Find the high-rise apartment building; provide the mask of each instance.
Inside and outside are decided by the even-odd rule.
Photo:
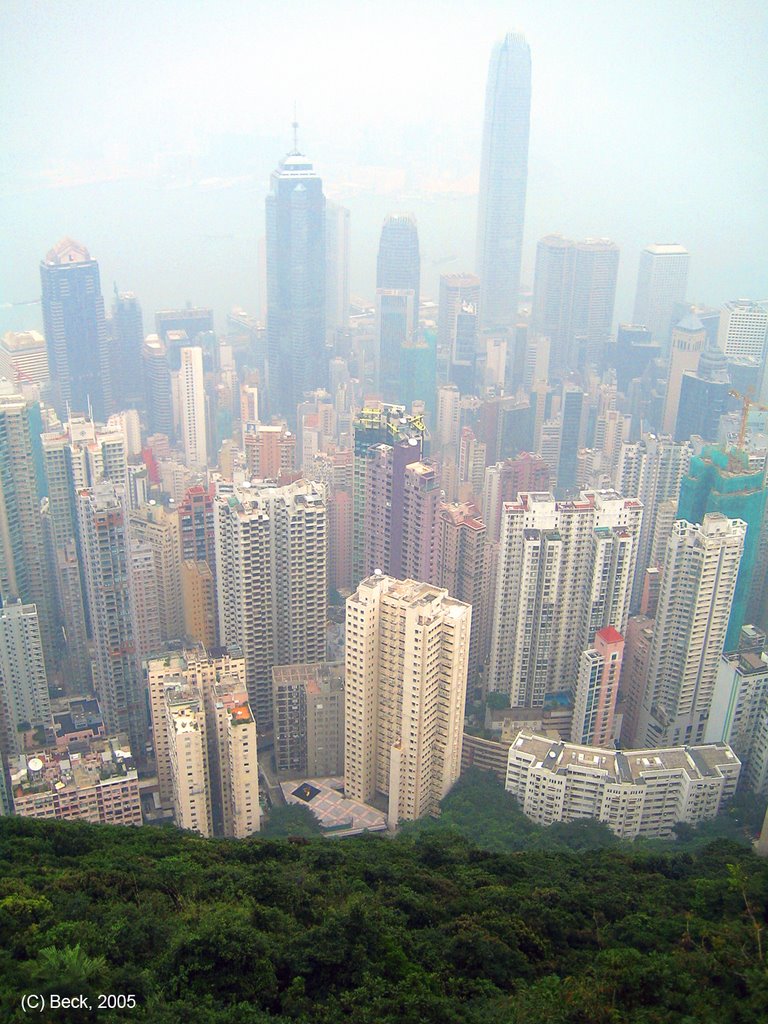
[[[588,239],[580,243],[555,234],[541,239],[537,247],[532,318],[534,331],[550,339],[549,375],[553,378],[562,377],[567,371],[581,366],[599,356],[598,346],[604,345],[611,336],[619,255],[619,248],[608,239]]]
[[[184,617],[180,571],[181,561],[181,551],[178,516],[162,506],[151,502],[128,513],[128,524],[131,546],[143,546],[151,553],[154,577],[158,595],[159,611],[157,626],[160,640],[163,644],[180,639],[184,636]]]
[[[307,663],[324,661],[327,590],[327,516],[323,485],[299,481],[285,487],[243,487],[217,497],[214,502],[214,522],[217,556],[217,590],[220,638],[223,645],[239,647],[245,657],[248,692],[260,729],[268,729],[272,721],[272,667],[276,664]]]
[[[765,796],[768,792],[768,656],[764,653],[765,635],[753,630],[759,641],[755,649],[742,649],[723,656],[719,665],[709,718],[706,726],[705,743],[727,742],[742,763],[742,782],[757,795]]]
[[[168,749],[173,791],[173,805],[175,822],[180,828],[198,832],[207,838],[213,834],[213,819],[210,781],[207,724],[202,694],[199,688],[193,684],[172,683],[164,686],[165,726],[168,738]]]
[[[0,608],[0,753],[7,760],[23,752],[22,734],[18,727],[25,723],[31,727],[52,724],[47,677],[36,606],[18,601],[6,601]]]
[[[288,429],[285,424],[274,424],[266,425],[255,423],[248,423],[245,427],[243,437],[248,475],[252,478],[262,480],[278,480],[284,475],[292,473],[296,467],[296,433]]]
[[[494,46],[490,61],[486,93],[479,198],[476,267],[481,282],[480,313],[481,326],[488,328],[513,328],[517,320],[527,177],[531,82],[531,63],[529,46],[521,34],[510,33]]]
[[[649,245],[641,252],[639,264],[633,323],[647,327],[651,332],[652,339],[661,343],[667,349],[677,304],[684,302],[687,284],[689,261],[689,252],[683,245],[662,243]]]
[[[216,728],[213,758],[218,763],[211,775],[211,784],[214,789],[214,823],[216,823],[216,804],[221,806],[223,835],[244,839],[260,829],[259,777],[256,722],[244,687],[235,685],[230,681],[215,684],[212,696],[213,710]]]
[[[82,416],[72,416],[60,429],[43,433],[41,437],[47,494],[46,517],[49,533],[59,620],[66,642],[67,662],[71,683],[89,688],[91,669],[87,646],[85,580],[77,513],[77,495],[80,490],[90,488],[103,481],[109,481],[121,490],[125,488],[127,476],[126,436]]]
[[[489,674],[489,689],[509,693],[512,706],[540,707],[549,691],[571,691],[582,652],[592,646],[597,630],[611,626],[623,635],[627,620],[643,507],[636,499],[622,497],[614,491],[583,492],[577,501],[556,501],[551,493],[521,493],[517,501],[505,504],[495,597],[493,629]]]
[[[206,469],[208,464],[206,425],[206,402],[203,372],[203,355],[201,347],[194,346],[180,348],[180,368],[174,376],[174,381],[177,391],[180,433],[186,466],[191,469],[201,471]]]
[[[325,348],[326,316],[326,207],[321,180],[310,161],[295,149],[280,161],[270,180],[271,191],[266,200],[267,314],[267,391],[270,415],[282,415],[294,429],[296,421],[296,410],[305,393],[324,385],[327,372]]]
[[[472,616],[468,662],[468,688],[472,689],[478,685],[479,673],[487,655],[491,592],[490,561],[486,547],[487,529],[473,504],[442,504],[439,510],[436,532],[433,583],[448,590],[449,595],[472,606]]]
[[[408,334],[415,333],[419,327],[420,279],[420,252],[417,225],[414,215],[407,213],[387,215],[382,228],[378,249],[376,285],[377,289],[392,290],[399,292],[413,291],[412,304],[409,309],[410,319],[408,326]]]
[[[215,833],[242,839],[259,830],[260,818],[256,723],[242,685],[234,677],[206,688],[196,683],[175,680],[164,685],[163,691],[170,774],[172,779],[174,817],[179,827],[196,831],[206,837]]]
[[[578,386],[571,384],[563,384],[559,420],[560,431],[556,477],[558,492],[563,494],[576,488],[577,453],[582,439],[582,424],[585,407],[585,394]]]
[[[482,505],[483,519],[487,527],[488,541],[495,542],[500,541],[504,502],[517,500],[519,492],[541,492],[549,490],[551,473],[549,467],[541,455],[524,452],[515,457],[485,468]],[[631,489],[618,487],[620,493],[637,493]]]
[[[40,496],[42,481],[38,479],[37,434],[39,427],[39,406],[30,404],[7,380],[0,380],[0,597],[4,600],[16,599],[36,605],[46,663],[54,668],[54,611],[51,591],[52,579],[46,556],[43,521],[40,514]]]
[[[128,557],[128,574],[133,616],[133,631],[136,654],[139,664],[150,655],[155,654],[165,646],[166,640],[160,636],[160,604],[158,592],[158,580],[156,575],[152,548],[150,544],[131,538]]]
[[[77,492],[78,531],[94,649],[94,683],[108,731],[128,733],[136,759],[144,761],[148,732],[145,701],[135,641],[128,569],[129,550],[124,500],[115,485],[106,480]]]
[[[166,725],[165,686],[187,687],[201,695],[206,709],[206,726],[209,737],[216,732],[214,709],[214,692],[217,685],[227,686],[228,690],[245,695],[245,659],[238,649],[218,648],[210,652],[199,646],[170,652],[146,661],[146,672],[160,804],[167,809],[173,807],[173,783],[169,735]],[[214,800],[213,811],[215,830],[223,828],[221,817]],[[215,768],[217,761],[214,757],[212,762]]]
[[[571,742],[592,746],[610,747],[614,739],[614,721],[624,647],[624,638],[614,627],[607,627],[596,632],[593,646],[582,652],[574,694],[574,703],[571,736]]]
[[[437,811],[438,804],[459,777],[472,608],[448,596],[446,590],[411,580],[401,581],[375,574],[363,581],[347,602],[345,662],[345,791],[352,798],[370,802],[378,792],[388,797],[388,821],[391,829],[401,820],[412,820]]]
[[[55,387],[55,407],[63,420],[70,408],[75,412],[87,413],[92,409],[97,419],[104,420],[113,410],[109,350],[104,307],[98,265],[85,247],[69,238],[64,238],[49,252],[41,263],[42,305],[50,374]]]
[[[275,754],[277,770],[289,778],[317,778],[342,776],[344,769],[344,666],[341,662],[324,662],[309,665],[301,664],[277,666],[273,667],[274,736]]]
[[[352,589],[353,501],[354,481],[354,453],[351,448],[329,452],[318,452],[307,469],[308,478],[324,484],[326,488],[326,499],[328,514],[328,561],[329,585],[340,593],[348,594]]]
[[[760,571],[765,571],[765,539],[761,537],[768,494],[764,466],[750,466],[749,452],[735,448],[727,452],[714,445],[705,445],[698,454],[692,456],[688,473],[681,479],[677,515],[690,523],[702,523],[707,513],[721,513],[729,519],[737,519],[745,523],[746,531],[737,583],[732,596],[732,604],[724,648],[730,652],[737,648],[742,627],[751,620],[756,608],[757,594],[761,588]]]
[[[645,571],[653,562],[651,556],[660,508],[669,499],[677,499],[681,481],[687,472],[690,462],[691,450],[689,445],[675,443],[669,436],[646,433],[638,442],[622,444],[616,474],[616,487],[619,493],[636,495],[644,509],[638,544],[638,551],[632,595],[632,609],[638,609],[641,599]]]
[[[353,482],[354,486],[352,586],[378,569],[384,572],[389,570],[393,532],[399,536],[402,513],[405,466],[421,460],[426,429],[421,417],[407,415],[404,407],[386,404],[367,406],[359,412],[354,421],[354,455]]]
[[[184,633],[190,640],[207,648],[215,647],[217,639],[217,601],[215,580],[207,562],[187,560],[181,563],[181,592],[184,615]]]
[[[653,746],[702,741],[709,715],[718,667],[723,651],[747,527],[741,520],[728,518],[720,512],[704,515],[701,525],[680,520],[675,523],[664,563],[659,604],[649,658],[647,681],[638,717],[637,741],[643,745]]]
[[[728,359],[741,358],[756,358],[762,365],[766,352],[766,343],[768,339],[768,304],[741,299],[725,303],[721,309],[718,330],[718,347]]]
[[[405,467],[403,486],[402,518],[400,523],[393,523],[390,557],[390,572],[397,572],[399,578],[409,578],[429,582],[434,580],[435,570],[436,538],[437,522],[441,501],[440,475],[436,465],[420,460]]]

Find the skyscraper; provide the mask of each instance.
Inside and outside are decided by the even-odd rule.
[[[330,338],[337,329],[347,328],[349,323],[350,297],[350,210],[332,201],[327,201],[326,206],[326,323]]]
[[[166,344],[157,334],[147,335],[142,350],[142,362],[144,385],[144,396],[147,415],[148,433],[153,434],[163,434],[170,438],[173,434],[173,420],[171,396],[171,373]]]
[[[44,651],[49,667],[53,668],[54,630],[50,572],[47,564],[40,504],[39,483],[35,471],[35,429],[33,425],[36,408],[30,405],[23,396],[15,392],[14,386],[3,380],[0,384],[0,596],[4,602],[12,597],[36,605]]]
[[[480,296],[480,280],[476,275],[465,273],[441,274],[438,316],[438,344],[443,353],[448,355],[448,379],[457,385],[462,393],[472,393],[477,343],[477,318]]]
[[[616,476],[616,485],[619,493],[636,495],[644,509],[638,544],[638,550],[632,598],[632,609],[638,609],[640,602],[646,568],[653,564],[652,552],[661,506],[670,499],[677,499],[682,478],[687,473],[691,454],[689,444],[675,444],[669,436],[658,436],[648,433],[638,442],[622,445]]]
[[[51,377],[55,387],[55,404],[60,417],[65,419],[68,408],[84,414],[92,407],[95,417],[104,420],[113,411],[109,348],[98,264],[85,247],[69,238],[64,238],[49,252],[41,263],[42,306]]]
[[[139,761],[144,761],[148,730],[147,715],[133,628],[133,615],[128,572],[129,556],[126,517],[122,494],[113,484],[105,480],[91,488],[80,489],[77,494],[79,533],[95,654],[95,686],[108,730],[128,733],[134,755]]]
[[[353,523],[352,586],[377,569],[386,572],[390,566],[391,539],[393,528],[400,530],[401,526],[405,466],[422,459],[425,431],[424,422],[417,416],[407,416],[404,406],[383,404],[362,409],[354,421]]]
[[[531,63],[529,46],[521,34],[510,33],[494,46],[490,61],[486,93],[479,199],[476,268],[481,280],[480,317],[482,327],[512,328],[516,323],[521,264],[527,176],[531,84]]]
[[[208,461],[206,431],[206,407],[203,372],[203,353],[199,346],[180,348],[180,369],[175,376],[177,389],[181,437],[187,468],[201,471],[207,468]]]
[[[345,793],[354,798],[368,802],[378,793],[388,796],[388,823],[393,829],[399,820],[412,820],[437,811],[439,803],[459,777],[472,608],[448,596],[445,590],[412,580],[399,581],[383,575],[374,575],[361,582],[356,592],[347,600],[345,686]]]
[[[376,329],[375,376],[380,395],[384,401],[394,403],[401,402],[402,348],[413,338],[414,294],[412,289],[389,289],[377,288],[376,297]]]
[[[285,487],[245,487],[217,497],[214,502],[214,526],[216,539],[218,611],[221,642],[230,647],[237,646],[245,657],[248,692],[260,730],[268,730],[272,723],[272,667],[276,664],[310,663],[324,660],[327,592],[327,519],[323,485],[300,481]]]
[[[131,292],[115,292],[112,307],[112,370],[113,394],[115,405],[118,409],[135,408],[144,404],[142,354],[144,335],[142,310],[135,294]]]
[[[587,239],[581,242],[573,241],[551,234],[538,242],[534,283],[533,330],[550,338],[550,376],[561,376],[568,370],[582,366],[599,355],[598,347],[606,343],[611,335],[619,256],[619,248],[608,239]]]
[[[306,392],[324,386],[327,370],[325,347],[326,313],[326,207],[321,180],[310,161],[299,152],[295,142],[294,148],[280,163],[271,176],[271,192],[266,199],[267,307],[267,391],[270,414],[284,416],[292,427],[296,427],[296,411]]]
[[[753,620],[749,606],[753,597],[753,587],[759,592],[761,581],[756,578],[760,570],[761,531],[768,494],[763,468],[751,467],[748,452],[734,448],[727,452],[714,445],[705,445],[700,453],[691,457],[689,473],[681,479],[677,516],[691,523],[703,524],[707,513],[719,513],[730,519],[737,519],[743,523],[746,532],[743,541],[743,549],[737,582],[734,589],[729,623],[724,642],[726,651],[736,650],[742,626]]]
[[[488,688],[509,694],[512,706],[541,706],[548,691],[571,691],[582,652],[591,646],[597,631],[610,625],[623,634],[627,621],[642,512],[640,501],[621,497],[614,491],[583,492],[579,500],[560,502],[549,493],[521,493],[517,501],[506,503],[495,594],[493,630]]]
[[[669,342],[671,329],[675,318],[676,304],[684,301],[687,284],[689,257],[688,250],[680,244],[651,244],[641,252],[639,266],[633,323],[650,328],[652,340],[661,342],[665,349]]]
[[[665,434],[674,434],[681,392],[683,376],[686,371],[696,371],[700,357],[706,347],[707,339],[705,328],[695,315],[691,314],[673,328],[671,335],[671,355],[669,365],[664,409],[663,430]]]
[[[705,515],[700,526],[680,519],[674,525],[663,568],[661,592],[649,657],[647,681],[639,710],[636,738],[643,746],[661,746],[671,743],[698,743],[703,739],[726,635],[746,531],[746,523],[718,512]]]
[[[411,213],[388,214],[382,228],[378,250],[376,286],[379,289],[413,292],[413,305],[410,311],[411,319],[409,331],[416,332],[419,324],[420,282],[420,253],[417,226],[415,218]]]
[[[23,736],[18,727],[24,723],[33,727],[52,724],[46,668],[43,654],[37,610],[33,604],[23,604],[19,601],[9,601],[0,608],[0,752],[7,760],[23,751]]]

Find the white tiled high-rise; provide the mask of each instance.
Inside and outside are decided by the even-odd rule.
[[[391,829],[401,820],[412,820],[433,812],[459,777],[472,607],[450,597],[443,589],[412,580],[402,581],[376,574],[362,581],[354,594],[347,600],[345,688],[345,790],[349,796],[367,802],[378,793],[388,797],[388,820]]]

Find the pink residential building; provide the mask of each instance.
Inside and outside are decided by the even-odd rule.
[[[614,719],[624,647],[624,637],[612,625],[597,631],[592,648],[582,652],[575,693],[571,741],[578,744],[609,747],[614,743]]]

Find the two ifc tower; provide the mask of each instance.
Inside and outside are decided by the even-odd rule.
[[[287,416],[291,423],[305,392],[323,385],[325,378],[325,199],[320,178],[310,161],[298,150],[297,125],[294,120],[294,146],[272,174],[266,204],[267,303],[267,388],[273,412]],[[476,265],[480,281],[480,327],[504,331],[515,327],[517,316],[526,194],[530,117],[531,63],[529,46],[522,34],[510,33],[493,47],[486,90],[478,217]],[[389,254],[379,260],[378,287],[415,291],[413,318],[418,323],[419,267],[418,241],[413,218],[397,217],[388,232],[402,240],[403,248],[389,246]]]

